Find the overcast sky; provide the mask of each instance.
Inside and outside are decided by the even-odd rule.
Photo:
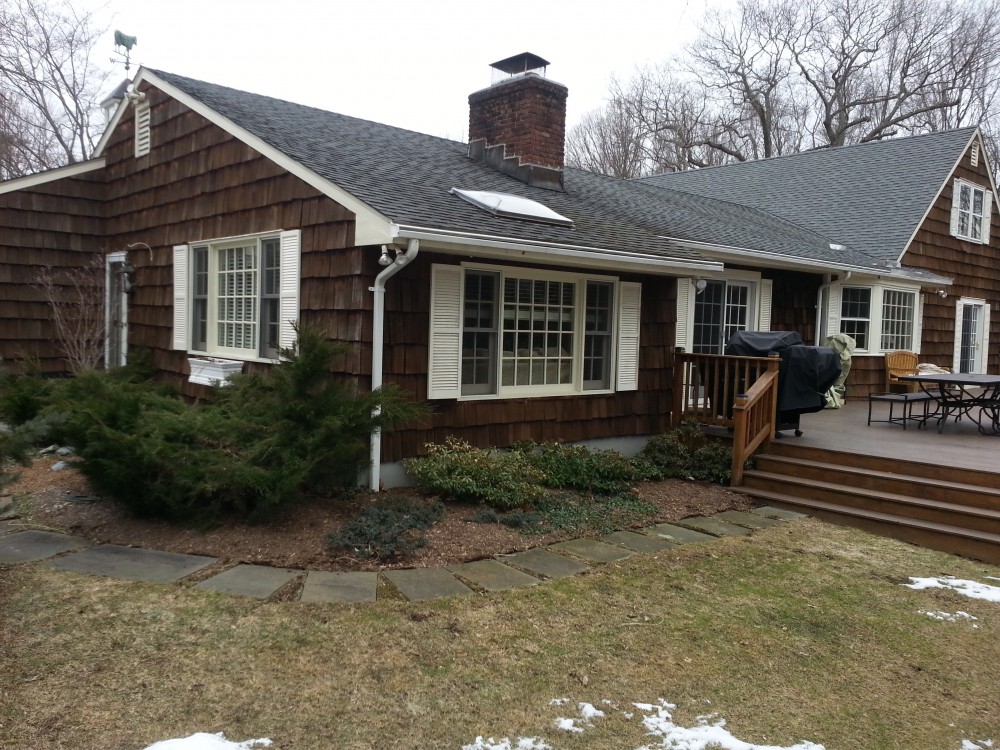
[[[691,40],[707,6],[732,5],[734,0],[501,0],[495,3],[472,0],[334,0],[311,2],[304,0],[156,0],[75,0],[75,5],[97,11],[99,20],[111,28],[98,51],[112,57],[114,28],[139,38],[132,55],[134,76],[137,64],[431,134],[465,140],[468,118],[467,95],[491,83],[490,63],[528,50],[550,61],[548,77],[569,87],[568,126],[576,124],[585,113],[602,105],[612,76],[627,80],[638,67],[660,62]]]

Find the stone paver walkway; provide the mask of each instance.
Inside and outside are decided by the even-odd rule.
[[[806,516],[801,514],[765,506],[748,513],[730,510],[711,517],[685,519],[674,524],[660,524],[637,531],[618,531],[599,539],[574,539],[531,550],[447,567],[392,570],[381,572],[334,572],[289,570],[260,565],[239,564],[217,572],[207,570],[193,587],[208,591],[266,599],[304,575],[300,597],[301,602],[348,604],[375,601],[379,596],[379,578],[408,600],[419,601],[449,596],[471,596],[479,591],[496,592],[536,585],[544,581],[585,573],[597,565],[614,563],[636,554],[650,554],[687,544],[704,543],[724,536],[741,535]],[[0,563],[19,564],[39,562],[55,569],[144,582],[164,584],[179,582],[220,561],[213,558],[106,544],[94,545],[87,539],[47,531],[25,530],[8,524],[0,527]]]

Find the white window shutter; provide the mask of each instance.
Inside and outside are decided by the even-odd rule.
[[[920,355],[922,335],[922,326],[924,310],[923,295],[919,292],[914,292],[913,326],[912,339],[910,349],[916,354]]]
[[[828,330],[825,332],[824,341],[826,336],[832,335],[841,332],[840,325],[842,300],[843,294],[843,286],[839,285],[830,286],[829,292],[827,310],[827,320]]]
[[[769,279],[761,279],[758,288],[758,308],[757,331],[771,331],[771,319],[773,284],[773,280]]]
[[[686,353],[692,351],[695,292],[691,277],[681,277],[676,280],[677,286],[677,298],[675,346],[683,348]]]
[[[189,261],[190,253],[188,245],[178,245],[173,247],[173,279],[174,289],[173,326],[173,350],[189,350],[190,315],[189,286],[190,282],[189,269]]]
[[[988,245],[990,242],[993,195],[992,190],[984,190],[983,220],[982,237],[982,243]]]
[[[617,355],[616,391],[638,390],[640,320],[641,316],[641,284],[632,282],[620,282],[619,287]]]
[[[953,191],[951,212],[950,221],[950,234],[953,236],[959,236],[959,218],[960,196],[961,182],[957,178],[953,183]]]
[[[990,350],[990,323],[991,305],[987,303],[983,305],[983,319],[982,323],[983,329],[981,364],[981,372],[987,374]]]
[[[294,346],[296,336],[295,327],[299,319],[300,303],[301,229],[280,232],[280,256],[279,285],[280,289],[279,314],[279,345],[283,350]]]
[[[964,305],[963,299],[956,300],[955,327],[952,372],[956,373],[960,372],[962,333]]]
[[[431,295],[428,374],[428,399],[453,399],[461,396],[461,380],[462,296],[464,273],[460,266],[433,264],[431,272]]]

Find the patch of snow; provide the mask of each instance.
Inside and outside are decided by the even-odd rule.
[[[583,728],[576,726],[576,720],[572,718],[567,718],[561,717],[556,719],[555,723],[557,728],[563,731],[574,733],[583,733]]]
[[[985,750],[989,748],[993,748],[994,744],[992,740],[981,740],[977,741],[963,740],[962,743],[961,750]]]
[[[563,705],[569,703],[570,699],[568,698],[555,698],[550,701],[550,705],[558,706]]]
[[[479,736],[474,743],[462,746],[462,750],[552,750],[552,747],[540,739],[534,738],[519,738],[514,745],[509,738],[502,738],[499,742],[492,738],[485,741],[483,737]]]
[[[932,611],[918,610],[918,614],[924,614],[933,619],[941,621],[954,622],[961,620],[966,620],[975,621],[979,619],[974,616],[961,610],[954,613],[950,613],[942,611]],[[972,628],[978,628],[978,625],[973,623]]]
[[[959,579],[949,576],[935,578],[927,578],[909,577],[912,583],[903,585],[915,590],[922,590],[932,588],[950,589],[968,597],[987,601],[1000,603],[1000,587],[969,580]]]
[[[711,725],[707,721],[707,717],[703,717],[699,726],[688,728],[678,726],[673,721],[670,711],[675,705],[661,701],[659,705],[647,704],[633,704],[641,711],[647,714],[642,721],[651,734],[662,739],[662,750],[744,750],[826,750],[822,745],[806,741],[784,748],[768,745],[759,745],[739,740],[723,727],[724,721],[720,720]]]
[[[582,718],[589,721],[594,718],[601,718],[605,717],[605,712],[598,709],[589,703],[581,702],[578,705]]]
[[[256,746],[266,747],[272,744],[271,740],[266,738],[248,740],[238,743],[227,740],[222,732],[216,734],[196,733],[186,738],[172,739],[158,742],[148,747],[144,750],[248,750]]]

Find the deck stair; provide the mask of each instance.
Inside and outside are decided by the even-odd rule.
[[[802,512],[833,522],[860,528],[920,545],[994,563],[1000,563],[1000,475],[992,472],[799,446],[792,441],[776,441],[756,457],[756,468],[745,472],[743,483],[734,489],[771,504]]]

